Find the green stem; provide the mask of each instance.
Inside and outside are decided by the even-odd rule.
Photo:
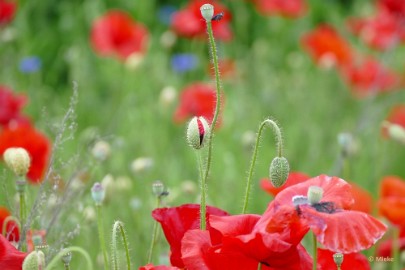
[[[203,176],[203,170],[202,161],[201,157],[200,152],[197,152],[198,158],[198,165],[200,173],[200,190],[201,194],[200,203],[200,230],[205,230],[206,228],[206,198],[207,188],[206,184],[205,179]]]
[[[347,180],[350,179],[350,161],[348,157],[343,157],[343,179]]]
[[[9,222],[15,222],[17,224],[17,228],[18,228],[20,232],[21,225],[19,221],[16,217],[12,216],[8,216],[4,219],[3,224],[2,231],[2,235],[7,238],[7,226]]]
[[[45,269],[46,270],[50,270],[56,266],[56,264],[60,263],[60,262],[62,258],[66,253],[68,251],[73,252],[77,252],[81,254],[85,259],[87,264],[87,268],[84,269],[88,270],[92,270],[93,269],[93,265],[89,255],[83,248],[74,246],[73,247],[69,247],[64,249],[57,254],[51,261]],[[66,270],[66,265],[65,268]]]
[[[102,219],[102,213],[101,204],[96,204],[97,219],[98,229],[99,238],[101,249],[103,254],[104,264],[104,269],[109,269],[108,264],[108,258],[105,241],[103,224]]]
[[[127,265],[127,269],[130,270],[131,268],[130,258],[129,254],[128,243],[123,223],[120,221],[116,221],[113,226],[112,241],[112,255],[113,269],[115,270],[119,270],[118,266],[117,245],[117,232],[119,229],[123,243],[126,254]]]
[[[26,203],[25,198],[26,180],[24,179],[18,179],[16,182],[16,186],[18,194],[19,194],[20,206],[20,214],[19,219],[20,217],[20,222],[21,226],[25,226],[26,218]],[[26,248],[25,241],[19,243],[19,248],[20,246],[21,251],[25,252],[26,250]],[[20,241],[22,241],[23,237],[22,238]],[[23,227],[23,231],[25,231]]]
[[[313,234],[313,270],[317,270],[317,241],[316,236],[313,232],[312,236]]]
[[[70,264],[66,264],[64,265],[65,269],[66,270],[70,270]]]
[[[393,261],[392,270],[400,270],[401,259],[400,256],[400,247],[399,242],[400,232],[399,228],[398,228],[394,226],[393,229],[393,236],[392,249],[392,253]]]
[[[205,218],[206,208],[205,204],[206,190],[206,185],[211,165],[212,153],[212,145],[213,139],[214,129],[216,125],[220,109],[220,101],[221,87],[219,71],[217,51],[215,42],[213,34],[212,25],[210,20],[206,20],[207,30],[210,46],[210,50],[214,67],[215,74],[216,88],[216,104],[214,114],[211,125],[210,130],[208,142],[208,149],[206,166],[204,175],[201,181],[201,188],[202,186],[201,195],[200,214],[202,218],[201,219],[200,229],[205,231],[205,222],[206,224]]]
[[[155,246],[158,232],[158,222],[156,221],[154,221],[152,237],[151,244],[148,255],[148,263],[152,263],[152,258],[154,246]],[[156,208],[158,208],[160,207],[161,197],[159,196],[157,196],[156,201]]]
[[[270,119],[266,119],[260,124],[256,139],[255,147],[253,153],[251,161],[251,163],[247,180],[246,184],[246,188],[243,207],[242,210],[242,214],[246,213],[249,200],[250,193],[252,182],[252,178],[255,165],[257,157],[261,135],[263,130],[266,125],[272,127],[275,134],[277,147],[278,156],[282,158],[283,144],[281,131],[276,122]]]
[[[261,270],[262,268],[262,263],[260,262],[259,261],[258,268],[256,269]]]

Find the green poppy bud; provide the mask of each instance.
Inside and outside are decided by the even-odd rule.
[[[205,144],[208,139],[210,131],[209,125],[207,121],[206,121],[204,117],[193,117],[191,121],[189,122],[187,130],[187,139],[188,143],[192,148],[197,149],[201,149]]]
[[[44,269],[45,267],[45,256],[43,252],[41,251],[32,251],[25,259],[23,263],[22,269],[25,270],[33,270]]]
[[[270,179],[274,187],[278,188],[285,184],[289,174],[289,164],[287,159],[283,157],[275,157],[272,161],[269,169]]]

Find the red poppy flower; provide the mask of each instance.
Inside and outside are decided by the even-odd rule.
[[[19,240],[19,229],[17,224],[13,221],[9,221],[7,224],[6,229],[6,236],[7,240],[15,242],[18,242]],[[4,222],[7,217],[11,215],[7,208],[3,207],[0,206],[0,229],[2,230]]]
[[[350,64],[353,60],[353,53],[352,49],[347,41],[342,37],[339,34],[332,26],[326,25],[321,25],[312,31],[308,33],[302,37],[302,42],[303,46],[318,64],[324,64],[329,63],[333,65],[344,66]]]
[[[347,67],[343,70],[343,75],[347,82],[351,87],[354,94],[358,97],[363,97],[381,92],[386,92],[390,91],[395,90],[399,83],[399,79],[396,73],[389,69],[385,67],[380,63],[376,60],[369,57],[359,62]]]
[[[185,8],[174,13],[172,17],[171,24],[172,29],[180,36],[188,38],[206,38],[206,24],[201,14],[200,7],[204,4],[208,3],[213,5],[215,14],[223,13],[223,18],[219,21],[212,21],[212,27],[215,37],[220,40],[225,41],[230,41],[232,38],[232,33],[230,29],[229,23],[231,20],[231,15],[227,8],[223,5],[217,2],[209,0],[191,0]]]
[[[0,0],[0,24],[5,24],[10,22],[13,20],[16,10],[17,6],[16,2],[7,0]]]
[[[380,198],[378,202],[378,207],[380,214],[386,218],[392,223],[401,227],[405,227],[405,181],[399,177],[393,176],[387,176],[382,179],[380,186]]]
[[[215,88],[208,84],[202,83],[194,83],[184,88],[180,96],[180,103],[174,114],[174,121],[179,123],[184,121],[194,116],[203,116],[207,121],[211,123],[213,118],[216,104],[216,93]],[[221,120],[219,117],[218,121],[218,125],[220,125]],[[223,99],[221,95],[221,104],[223,104]]]
[[[160,223],[166,238],[170,245],[171,251],[170,260],[172,265],[180,268],[184,268],[181,251],[181,242],[185,233],[190,230],[199,228],[200,224],[199,216],[200,214],[200,206],[197,204],[187,204],[177,207],[155,209],[152,213],[153,218]],[[208,217],[211,215],[218,215],[220,216],[229,215],[224,211],[215,207],[207,206],[207,229],[210,230],[210,225]]]
[[[311,269],[311,260],[309,256],[301,246],[292,245],[284,241],[280,233],[269,233],[264,231],[260,232],[256,226],[261,217],[257,215],[217,216],[212,215],[210,218],[210,223],[213,229],[209,231],[192,230],[187,232],[182,241],[182,253],[185,266],[189,269],[208,269],[212,270],[231,269],[237,269],[256,270],[260,261],[263,269]],[[299,255],[303,255],[302,259]]]
[[[307,226],[312,229],[319,242],[323,244],[325,248],[335,252],[348,253],[358,252],[368,248],[383,236],[386,230],[386,226],[371,216],[362,212],[346,210],[344,209],[350,209],[354,202],[349,184],[340,178],[322,175],[285,189],[277,195],[272,203],[274,208],[280,205],[286,205],[294,208],[293,198],[301,197],[301,199],[306,199],[309,186],[316,186],[322,188],[323,192],[323,196],[319,203],[311,204],[305,201],[295,207],[300,219],[302,226]]]
[[[383,122],[382,129],[382,133],[383,137],[388,138],[390,136],[388,131],[388,127],[391,125],[396,125],[404,129],[404,133],[405,131],[405,104],[397,104],[399,105],[394,106],[389,113],[385,121],[385,125]]]
[[[378,0],[378,2],[379,6],[386,9],[394,15],[397,16],[405,16],[405,2],[401,0]]]
[[[30,125],[19,125],[16,127],[10,127],[6,128],[0,132],[0,155],[2,156],[5,151],[6,150],[11,147],[21,147],[27,150],[31,157],[31,165],[29,170],[27,174],[28,180],[32,183],[37,183],[41,182],[49,159],[50,151],[50,144],[48,138],[43,134]]]
[[[377,49],[384,50],[394,47],[400,41],[400,37],[405,34],[405,29],[398,21],[395,17],[391,15],[388,11],[384,9],[380,9],[378,13],[374,17],[362,19],[352,19],[348,21],[349,27],[353,33],[359,35],[362,40],[368,45],[373,48]]]
[[[255,6],[259,13],[263,15],[281,15],[286,17],[295,18],[299,17],[305,14],[307,9],[306,4],[304,0],[252,0]]]
[[[0,235],[0,269],[15,270],[21,270],[23,262],[27,254],[19,251],[2,235]]]
[[[25,95],[19,94],[14,94],[12,90],[5,86],[0,85],[0,125],[6,127],[10,122],[23,123],[29,123],[28,119],[21,115],[21,110],[26,103],[27,99]]]
[[[272,195],[275,196],[280,192],[286,188],[292,186],[296,184],[301,183],[310,178],[309,176],[303,173],[299,172],[290,172],[285,184],[281,187],[278,188],[274,187],[274,186],[268,178],[261,179],[260,184],[260,186],[263,190]]]
[[[344,254],[343,261],[340,270],[350,270],[354,269],[361,270],[371,270],[370,265],[368,260],[364,254],[358,253],[352,253],[348,254]],[[318,259],[318,267],[322,270],[336,270],[337,268],[335,263],[333,259],[333,255],[335,252],[323,249],[317,249]]]
[[[378,246],[377,253],[378,256],[387,257],[393,256],[392,249],[393,245],[393,241],[392,240],[388,240],[386,241],[385,241]],[[401,253],[404,249],[405,251],[405,237],[401,237],[403,238],[399,238],[399,249]]]
[[[125,61],[130,56],[136,54],[143,55],[146,51],[148,40],[148,31],[143,25],[132,20],[132,18],[125,12],[117,10],[107,11],[107,13],[99,18],[93,23],[91,31],[91,43],[94,50],[99,54],[103,56],[116,56]]]

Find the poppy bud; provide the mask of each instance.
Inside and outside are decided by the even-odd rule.
[[[160,181],[155,181],[152,185],[152,190],[154,195],[158,197],[161,196],[164,190],[164,184]]]
[[[5,162],[10,169],[18,176],[22,176],[26,175],[29,170],[31,164],[31,160],[29,155],[27,151],[23,148],[9,148],[4,152],[3,157],[5,161]]]
[[[212,18],[214,14],[214,9],[213,5],[209,4],[205,4],[201,6],[200,9],[202,17],[207,21],[211,21]]]
[[[321,187],[315,186],[310,186],[308,189],[307,193],[308,201],[311,205],[314,204],[319,203],[322,198],[323,194],[323,190]]]
[[[336,253],[334,254],[333,255],[333,259],[338,268],[340,269],[342,262],[343,264],[344,255],[341,253]]]
[[[195,117],[189,122],[187,130],[187,140],[189,145],[195,149],[199,149],[203,147],[209,136],[209,126],[205,118],[200,116],[201,117]]]
[[[61,259],[65,266],[68,266],[70,264],[72,257],[72,252],[68,251],[66,251],[64,255],[63,255]]]
[[[289,164],[287,159],[283,157],[275,157],[272,161],[269,169],[270,179],[274,187],[278,188],[282,186],[286,181],[289,174]]]
[[[91,193],[93,200],[97,203],[95,204],[100,205],[103,201],[105,197],[105,190],[101,184],[97,182],[92,186]]]
[[[45,266],[45,256],[43,252],[41,251],[32,251],[25,259],[23,263],[22,269],[25,270],[34,270],[43,269]]]

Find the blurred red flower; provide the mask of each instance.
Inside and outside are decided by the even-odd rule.
[[[348,254],[344,254],[343,261],[340,270],[350,270],[354,269],[361,270],[371,270],[370,265],[368,260],[364,254],[358,253],[352,253]],[[333,255],[335,252],[323,249],[317,249],[318,257],[318,266],[323,270],[337,270],[336,264],[333,259]]]
[[[147,264],[147,265],[140,267],[139,270],[179,270],[181,269],[176,267],[170,266],[165,266],[163,265],[155,266],[152,264]]]
[[[280,192],[285,189],[296,184],[301,183],[310,178],[309,176],[303,173],[299,172],[290,172],[288,177],[284,185],[278,188],[274,187],[274,186],[268,178],[264,178],[260,180],[260,186],[263,190],[272,195],[275,196]]]
[[[354,18],[349,20],[348,23],[349,27],[353,33],[357,35],[369,46],[376,49],[385,50],[393,47],[399,42],[401,37],[405,37],[405,27],[390,13],[385,9],[379,9],[378,13],[374,17],[368,18]]]
[[[95,20],[92,26],[91,33],[91,45],[96,52],[102,56],[116,56],[124,61],[130,56],[136,54],[142,55],[146,52],[149,34],[145,26],[133,20],[132,19],[129,14],[119,10],[112,10]]]
[[[6,150],[11,147],[21,147],[27,150],[31,157],[31,165],[29,170],[27,174],[28,180],[32,183],[39,183],[43,180],[43,176],[49,159],[50,153],[51,148],[49,140],[46,136],[32,126],[30,125],[19,125],[15,127],[8,127],[0,131],[0,155],[2,156],[5,151]]]
[[[307,10],[307,6],[304,0],[252,0],[255,6],[259,13],[263,15],[281,15],[287,17],[294,18],[299,17],[305,14]]]
[[[351,191],[354,201],[354,203],[350,210],[357,211],[359,211],[370,214],[372,213],[373,205],[373,199],[370,193],[369,192],[358,185],[354,183],[350,183],[351,187]]]
[[[385,8],[392,14],[396,16],[401,17],[402,20],[404,20],[405,12],[405,2],[402,0],[378,0],[378,5],[381,7]]]
[[[0,233],[0,269],[15,270],[21,270],[23,262],[27,254],[19,251],[2,235]]]
[[[27,102],[27,97],[22,94],[14,94],[12,90],[5,86],[0,85],[0,126],[4,127],[12,123],[28,123],[29,119],[21,115],[21,110]]]
[[[208,122],[211,123],[213,118],[216,104],[216,92],[215,88],[208,84],[198,82],[187,86],[182,90],[180,97],[180,103],[175,112],[174,117],[174,121],[178,123],[183,122],[188,119],[194,116],[202,116],[207,119]],[[217,126],[222,122],[220,116],[218,119]],[[221,104],[223,104],[223,99],[221,95]]]
[[[331,65],[336,65],[340,67],[348,65],[353,61],[353,54],[352,49],[349,44],[332,26],[328,25],[321,25],[312,31],[306,34],[302,38],[302,42],[303,46],[317,63],[321,65],[325,65],[328,67]]]
[[[399,79],[396,73],[385,67],[380,63],[376,60],[369,57],[359,62],[349,66],[343,69],[343,75],[347,82],[350,86],[355,96],[360,98],[382,92],[394,91],[399,84]]]
[[[0,25],[8,23],[12,21],[14,17],[16,11],[17,5],[15,1],[7,0],[0,0]]]
[[[191,0],[185,8],[178,11],[173,14],[171,22],[171,26],[175,33],[182,37],[191,38],[206,38],[206,24],[201,14],[200,7],[204,4],[208,3],[213,5],[215,14],[223,12],[223,18],[219,21],[212,21],[212,27],[214,34],[215,38],[219,40],[226,41],[230,41],[233,35],[229,24],[231,20],[231,15],[228,9],[223,5],[215,1],[208,0]]]
[[[391,125],[396,125],[404,129],[404,134],[405,132],[405,104],[398,104],[391,109],[386,119],[385,120],[385,125],[383,122],[382,129],[382,133],[383,137],[388,138],[389,138],[390,134],[389,135],[388,127]]]
[[[354,202],[350,185],[342,179],[335,177],[330,177],[325,175],[321,175],[287,188],[279,193],[275,198],[270,207],[277,207],[280,205],[286,205],[291,207],[295,207],[300,217],[302,226],[309,226],[316,236],[318,241],[324,245],[324,247],[331,251],[345,253],[354,253],[368,248],[383,236],[386,230],[386,226],[371,216],[362,212],[346,210],[351,208]],[[304,202],[295,206],[293,203],[293,198],[300,197],[305,200],[309,186],[316,186],[322,188],[323,192],[323,196],[320,202],[316,204],[311,204]]]
[[[170,259],[172,265],[180,268],[184,268],[184,264],[182,259],[181,244],[183,237],[187,231],[199,228],[200,224],[200,206],[197,204],[186,204],[178,207],[166,208],[161,208],[155,209],[152,213],[153,218],[161,224],[166,239],[170,245],[171,252]],[[207,213],[206,217],[207,221],[207,230],[210,230],[209,216],[214,215],[223,216],[229,214],[224,211],[215,207],[207,206]]]
[[[381,215],[388,219],[391,223],[401,227],[405,227],[405,181],[399,177],[395,176],[387,176],[382,179],[380,186],[380,197],[378,203],[378,208]]]
[[[19,240],[19,228],[16,222],[12,221],[10,221],[7,223],[6,230],[6,237],[8,241],[14,242],[18,242]],[[0,206],[0,225],[1,235],[2,233],[3,227],[5,219],[11,215],[7,208]]]

